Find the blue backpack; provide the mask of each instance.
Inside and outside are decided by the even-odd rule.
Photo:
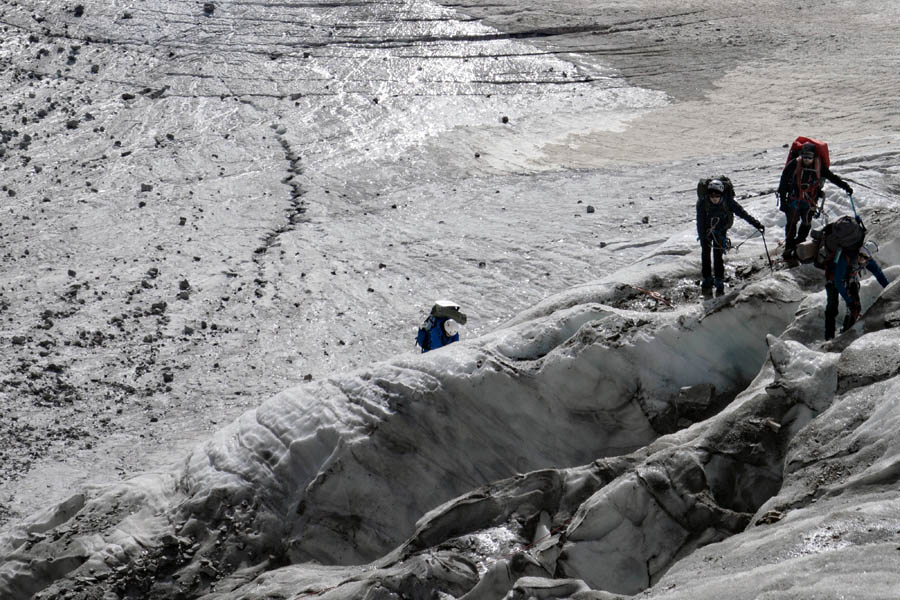
[[[416,344],[421,347],[423,353],[439,348],[459,340],[459,332],[449,337],[444,327],[449,318],[445,317],[437,317],[430,315],[420,327],[417,333]]]
[[[447,322],[451,320],[464,326],[467,321],[467,317],[456,303],[448,300],[437,300],[432,307],[429,316],[419,328],[417,333],[416,344],[421,347],[423,353],[436,349],[457,341],[460,339],[459,333],[454,331],[452,335],[448,334],[446,326]]]

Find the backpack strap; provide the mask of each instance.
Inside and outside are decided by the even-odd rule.
[[[802,177],[803,173],[802,158],[798,155],[795,164],[795,175],[796,185],[798,192],[798,199],[806,202],[811,206],[816,206],[818,202],[818,192],[821,188],[823,179],[821,172],[821,160],[817,152],[814,158],[813,167],[815,174],[815,181],[805,189],[802,187]]]

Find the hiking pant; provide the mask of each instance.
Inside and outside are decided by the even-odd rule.
[[[804,201],[797,201],[795,207],[786,212],[785,239],[785,247],[789,250],[795,249],[797,245],[805,241],[812,227],[812,220],[815,213],[815,207],[810,205]]]
[[[826,340],[834,339],[835,333],[835,327],[838,310],[839,295],[834,283],[830,281],[825,285],[827,299],[825,313],[825,332],[824,336]]]
[[[714,275],[716,286],[720,285],[724,278],[723,248],[719,244],[715,244],[715,247],[708,241],[701,245],[701,265],[702,285],[707,286],[712,284]]]
[[[835,285],[832,281],[828,281],[825,288],[827,297],[825,313],[825,339],[829,340],[835,337],[836,319],[838,312],[839,298],[839,294]],[[858,282],[851,282],[846,288],[851,299],[856,305],[858,310],[861,303],[859,294],[860,286]],[[844,321],[844,330],[853,324],[849,318]],[[849,317],[852,311],[853,307],[849,305],[847,307]]]

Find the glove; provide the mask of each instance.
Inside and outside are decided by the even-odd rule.
[[[845,188],[845,190],[848,196],[852,196],[853,194],[853,189],[848,184]]]
[[[758,222],[755,224],[755,228],[761,233],[764,233],[765,231],[765,226]]]

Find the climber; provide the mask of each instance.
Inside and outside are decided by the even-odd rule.
[[[871,272],[882,287],[887,287],[889,281],[873,257],[870,249],[864,246],[858,252],[855,256],[850,253],[843,254],[830,261],[826,265],[826,291],[827,299],[825,315],[825,340],[832,339],[835,334],[835,323],[838,310],[838,295],[842,297],[846,303],[847,309],[841,332],[849,330],[858,319],[861,311],[860,288],[860,276],[865,269]]]
[[[434,303],[429,315],[419,328],[417,333],[416,344],[421,347],[422,353],[439,348],[459,340],[458,326],[466,323],[467,319],[466,315],[460,311],[460,307],[452,301],[440,300]]]
[[[786,262],[796,266],[797,261],[796,247],[806,239],[810,231],[812,220],[816,215],[820,198],[824,197],[823,186],[826,179],[844,190],[848,195],[852,196],[853,191],[850,185],[830,170],[830,159],[827,143],[799,136],[794,142],[789,152],[786,164],[782,172],[777,193],[780,208],[785,214],[785,248],[782,256]]]
[[[733,186],[728,177],[722,176],[717,178],[701,179],[697,188],[698,198],[696,206],[696,217],[698,237],[701,244],[701,290],[704,295],[711,294],[714,283],[717,295],[724,294],[724,268],[723,255],[731,245],[727,235],[736,214],[761,232],[765,230],[764,226],[752,216],[735,200]]]

